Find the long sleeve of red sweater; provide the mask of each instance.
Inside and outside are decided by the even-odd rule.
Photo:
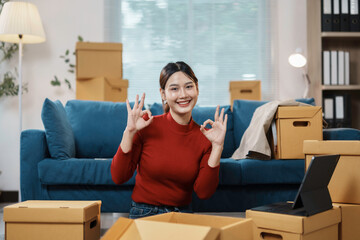
[[[169,113],[159,116],[155,116],[151,125],[137,133],[134,138],[131,151],[125,154],[120,146],[112,161],[111,168],[112,179],[115,183],[121,184],[129,180],[136,169],[138,173],[136,177],[136,181],[132,197],[134,201],[156,205],[162,205],[181,206],[189,204],[191,200],[192,191],[195,191],[200,199],[209,198],[216,190],[219,179],[219,167],[212,168],[208,165],[208,161],[211,151],[211,144],[201,132],[199,126],[193,121],[188,125],[179,125],[171,118],[171,114]]]

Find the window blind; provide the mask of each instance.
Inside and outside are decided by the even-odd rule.
[[[229,81],[236,80],[261,80],[263,99],[274,99],[276,94],[276,77],[272,70],[271,53],[271,13],[268,1],[264,0],[213,0],[209,1],[201,0],[146,0],[105,0],[104,39],[106,41],[123,43],[123,66],[124,78],[129,80],[128,98],[134,100],[136,94],[146,93],[146,103],[161,102],[159,91],[159,78],[161,69],[169,62],[184,61],[192,67],[199,81],[199,105],[223,105],[230,104]]]

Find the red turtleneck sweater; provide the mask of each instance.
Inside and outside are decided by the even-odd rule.
[[[196,124],[193,120],[187,125],[181,125],[175,122],[170,113],[154,116],[153,122],[147,127],[137,132],[133,140],[133,145],[131,151],[124,154],[120,146],[112,161],[111,168],[112,179],[117,184],[122,184],[129,180],[137,168],[136,183],[132,194],[132,198],[135,202],[156,205],[183,206],[190,204],[193,190],[196,192],[199,198],[204,199],[209,198],[215,191],[217,187],[219,179],[219,166],[213,168],[208,165],[208,161],[211,151],[211,142],[200,132],[200,126]]]

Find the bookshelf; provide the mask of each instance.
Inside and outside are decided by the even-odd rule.
[[[307,46],[308,68],[308,74],[311,81],[310,93],[315,99],[317,105],[321,106],[322,104],[324,94],[348,94],[351,99],[351,105],[350,109],[351,115],[351,127],[360,129],[360,32],[321,32],[321,0],[307,0]],[[322,85],[322,52],[325,50],[341,50],[350,52],[350,85]]]

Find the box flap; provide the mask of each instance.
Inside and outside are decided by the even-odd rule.
[[[111,51],[122,51],[122,44],[120,43],[99,42],[98,42],[77,42],[76,45],[76,50],[94,50]]]
[[[105,234],[101,239],[104,240],[114,240],[119,239],[130,226],[133,222],[134,220],[122,217],[119,217],[117,221],[111,226],[111,228],[107,230]]]
[[[305,140],[303,146],[303,150],[305,154],[313,154],[322,155],[331,154],[352,155],[360,155],[360,141],[333,141],[331,140],[327,141],[309,140]]]
[[[279,106],[277,111],[276,114],[276,119],[281,118],[279,119],[299,118],[311,118],[315,116],[319,111],[320,113],[322,108],[319,106]]]
[[[86,222],[100,214],[99,201],[47,201],[36,200],[32,201],[28,201],[22,202],[8,206],[4,207],[4,222],[46,222],[69,223],[81,223]]]
[[[261,81],[259,80],[252,80],[250,81],[230,81],[229,84],[229,89],[230,91],[236,89],[247,89],[245,88],[253,89],[258,87],[260,88]]]
[[[85,82],[86,81],[103,81],[107,82],[107,84],[114,88],[127,88],[129,84],[129,83],[127,79],[117,78],[101,77],[97,77],[95,78],[78,78],[77,81]]]
[[[252,219],[254,223],[257,227],[270,229],[287,232],[302,234],[306,234],[322,228],[336,224],[341,221],[341,216],[339,208],[333,208],[333,209],[308,217],[295,216],[291,215],[266,212],[257,211],[249,210],[246,211],[246,217]]]
[[[192,240],[201,239],[208,240],[217,239],[220,231],[209,227],[200,226],[196,226],[181,224],[175,224],[163,222],[142,220],[142,219],[133,220],[120,217],[116,222],[105,234],[102,240],[114,240],[118,239],[129,240],[137,239],[148,240],[146,239],[153,240],[183,239]]]
[[[169,213],[142,218],[142,220],[147,221],[157,221],[178,224],[184,224],[194,226],[207,226],[216,229],[220,230],[221,237],[225,239],[252,239],[252,229],[253,223],[251,219],[228,217],[199,214],[177,213],[173,212]]]

